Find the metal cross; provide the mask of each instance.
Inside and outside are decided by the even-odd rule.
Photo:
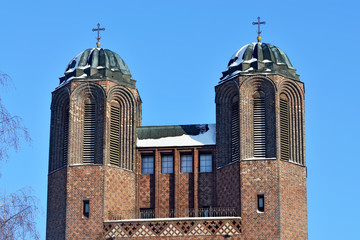
[[[263,32],[261,31],[260,30],[260,26],[261,24],[265,24],[266,22],[265,21],[261,22],[260,21],[260,17],[257,17],[258,21],[256,22],[251,23],[254,25],[258,25],[258,29],[257,34],[258,32],[258,37],[260,37],[260,34]]]
[[[99,43],[100,38],[101,39],[100,35],[100,31],[105,31],[105,28],[100,28],[100,24],[98,23],[97,25],[97,29],[95,28],[92,29],[92,31],[97,31],[98,33],[97,34],[97,38],[96,38]]]

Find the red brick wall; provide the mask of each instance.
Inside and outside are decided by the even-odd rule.
[[[189,214],[186,214],[187,209],[192,208],[194,208],[194,177],[193,173],[179,173],[178,177],[176,178],[175,201],[176,217],[184,217]]]
[[[280,187],[281,227],[281,239],[307,239],[307,208],[306,185],[306,168],[292,163],[280,161]]]
[[[138,178],[138,188],[139,208],[155,208],[155,178],[153,174],[140,174]]]
[[[80,166],[74,166],[68,167],[67,182],[68,197],[67,200],[66,235],[65,239],[99,239],[101,236],[103,224],[104,182],[104,167],[99,165],[84,165]],[[90,200],[90,211],[89,218],[83,216],[83,200]]]
[[[240,206],[240,166],[239,162],[235,162],[231,164],[223,167],[217,170],[216,174],[217,196],[217,207],[235,207],[239,212]]]
[[[46,239],[52,240],[55,239],[65,239],[66,215],[66,174],[67,176],[66,168],[61,169],[48,175],[48,185],[47,214],[47,218]]]
[[[175,196],[174,195],[175,191],[174,186],[174,174],[159,174],[158,177],[158,196],[156,200],[157,202],[157,206],[158,210],[160,208],[160,213],[159,215],[159,211],[157,211],[159,216],[157,217],[168,217],[169,215],[168,213],[170,209],[174,209],[175,204],[174,200]]]
[[[240,165],[241,171],[241,212],[243,231],[243,236],[248,239],[280,239],[280,212],[281,210],[279,204],[279,177],[278,170],[279,160],[254,160],[252,161],[242,161]],[[257,211],[257,194],[264,194],[265,202],[265,207],[264,212],[261,213]]]
[[[136,194],[135,185],[135,173],[116,167],[104,166],[105,170],[105,183],[104,202],[104,206],[105,220],[109,220],[129,218],[135,218],[135,192]]]
[[[210,206],[214,207],[216,203],[215,188],[216,185],[214,177],[215,173],[199,173],[198,178],[198,204],[199,208],[206,206]]]

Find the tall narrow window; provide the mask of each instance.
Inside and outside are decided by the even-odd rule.
[[[89,214],[90,210],[89,200],[83,200],[83,216],[87,218],[89,218]]]
[[[83,146],[83,163],[94,163],[95,157],[95,108],[95,104],[89,99],[85,101],[84,110],[84,125]]]
[[[264,207],[265,203],[264,200],[264,196],[265,195],[261,194],[257,196],[257,200],[258,210],[260,212],[264,212]]]
[[[290,159],[289,136],[289,113],[288,98],[283,94],[281,94],[280,97],[280,153],[281,159],[285,160],[289,160]]]
[[[193,159],[191,154],[182,154],[181,157],[181,172],[186,173],[192,173],[193,171]]]
[[[146,156],[142,156],[142,174],[154,174],[154,156],[150,155],[144,155]]]
[[[231,147],[232,157],[232,161],[236,161],[239,159],[240,155],[240,135],[239,116],[239,105],[237,97],[235,97],[233,103],[232,102],[231,121]]]
[[[112,104],[111,102],[111,109],[110,130],[110,164],[114,165],[119,166],[120,150],[120,108],[118,103],[113,102]]]
[[[212,154],[200,154],[200,172],[212,172]]]
[[[173,156],[171,155],[162,155],[161,157],[162,173],[173,173]]]
[[[266,157],[266,134],[265,113],[265,108],[264,93],[262,92],[258,92],[254,94],[253,103],[253,129],[254,151],[254,157]]]
[[[65,111],[64,120],[64,127],[63,132],[64,136],[63,141],[63,166],[66,166],[68,162],[68,147],[69,129],[69,108],[67,107]]]

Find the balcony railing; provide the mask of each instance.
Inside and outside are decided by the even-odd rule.
[[[123,211],[118,215],[113,215],[109,216],[109,220],[137,219],[146,219],[163,218],[167,218],[200,217],[235,217],[239,215],[237,208],[231,207],[210,207],[208,208],[200,208],[170,209],[151,209],[147,208],[140,209],[133,211]]]

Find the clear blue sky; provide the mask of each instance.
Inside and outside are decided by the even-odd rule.
[[[143,125],[156,125],[206,123],[215,123],[214,88],[233,53],[245,44],[256,41],[256,27],[251,24],[259,15],[267,23],[263,28],[263,41],[281,48],[289,57],[306,88],[306,135],[308,178],[308,209],[309,239],[355,239],[359,237],[360,211],[357,205],[360,197],[360,157],[356,150],[360,148],[359,65],[360,52],[358,47],[360,2],[356,0],[284,1],[190,1],[186,0],[176,1],[91,1],[26,1],[13,0],[1,2],[0,10],[1,47],[0,70],[10,75],[16,88],[0,92],[2,98],[11,113],[22,117],[34,140],[31,146],[24,144],[20,152],[12,153],[9,161],[1,165],[0,190],[8,193],[25,186],[33,187],[43,206],[44,214],[39,222],[42,239],[45,239],[48,155],[51,93],[59,83],[58,77],[62,76],[69,61],[81,51],[95,46],[96,34],[91,31],[98,22],[107,29],[102,35],[102,47],[115,51],[127,62],[143,101]]]

